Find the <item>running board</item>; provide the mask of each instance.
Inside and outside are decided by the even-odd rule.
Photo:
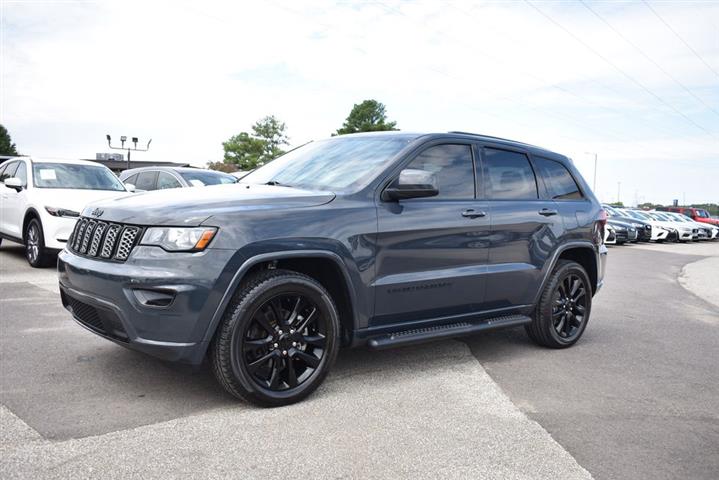
[[[368,346],[372,349],[377,350],[421,343],[441,339],[447,339],[499,328],[521,326],[529,323],[533,320],[529,316],[521,315],[509,315],[487,319],[477,323],[467,322],[460,322],[424,328],[415,329],[387,334],[371,338],[368,342]]]

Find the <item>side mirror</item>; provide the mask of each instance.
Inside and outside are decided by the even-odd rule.
[[[136,190],[136,188],[134,184],[128,183],[126,183],[124,184],[128,192],[134,193]]]
[[[392,182],[382,193],[382,200],[389,201],[414,198],[431,197],[439,194],[438,183],[435,174],[429,171],[414,169],[406,169],[401,171],[399,177]]]
[[[19,192],[23,189],[23,187],[22,180],[16,177],[10,177],[5,179],[4,183],[6,187],[14,189]]]

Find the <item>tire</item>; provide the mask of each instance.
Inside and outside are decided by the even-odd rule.
[[[548,280],[535,311],[533,321],[525,327],[530,338],[540,345],[551,348],[567,348],[576,343],[582,335],[590,318],[592,297],[590,280],[584,268],[578,263],[567,260],[559,260]],[[575,281],[579,283],[574,292]],[[570,295],[563,295],[564,291]],[[575,299],[574,303],[568,300]]]
[[[323,381],[335,360],[339,346],[340,320],[334,301],[322,285],[307,275],[285,270],[266,270],[252,276],[241,284],[227,308],[210,347],[210,357],[213,373],[225,390],[236,397],[259,406],[272,407],[287,405],[300,401],[313,392]]]
[[[30,265],[35,268],[41,268],[50,266],[53,262],[53,256],[45,247],[43,230],[41,223],[37,218],[32,218],[27,226],[24,233],[25,253],[26,259]]]

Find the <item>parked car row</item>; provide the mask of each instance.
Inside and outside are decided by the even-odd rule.
[[[239,179],[232,175],[215,171],[193,168],[145,167],[123,171],[119,178],[108,168],[95,162],[79,160],[40,159],[28,157],[20,157],[0,163],[0,243],[4,239],[24,245],[26,259],[32,267],[48,266],[56,262],[56,253],[65,247],[79,216],[85,205],[101,199],[108,199],[145,191],[236,183]],[[86,248],[96,248],[93,244]]]
[[[719,221],[712,219],[704,210],[679,207],[666,207],[662,210],[647,211],[630,208],[619,208],[608,205],[603,205],[608,217],[605,233],[605,244],[621,245],[630,242],[688,242],[702,240],[716,240],[719,236]],[[695,215],[706,220],[700,222],[686,214],[693,210]],[[679,211],[668,210],[677,208]]]

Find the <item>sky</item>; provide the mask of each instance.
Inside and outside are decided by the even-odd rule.
[[[284,120],[292,146],[328,136],[340,127],[353,105],[371,97],[386,104],[388,118],[404,131],[420,132],[469,131],[532,143],[570,156],[590,185],[594,183],[594,154],[597,158],[596,195],[603,201],[683,203],[719,202],[719,1],[461,1],[191,1],[70,1],[0,0],[0,122],[7,127],[21,153],[44,157],[93,158],[97,152],[108,152],[105,134],[139,136],[141,144],[152,138],[150,152],[133,154],[133,160],[178,161],[200,166],[223,158],[222,142],[269,114]]]

